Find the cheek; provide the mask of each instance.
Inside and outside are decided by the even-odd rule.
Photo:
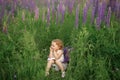
[[[56,45],[56,49],[59,49],[58,45],[57,47]]]
[[[56,49],[55,45],[53,48],[54,49]]]
[[[55,49],[55,47],[52,48]]]
[[[56,45],[55,47],[54,45],[53,49],[57,49]]]

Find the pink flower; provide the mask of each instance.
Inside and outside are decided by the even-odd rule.
[[[75,24],[76,28],[78,28],[79,20],[79,4],[76,9],[76,15]]]
[[[42,20],[44,23],[45,17],[45,12],[43,10],[42,16]]]
[[[47,14],[47,23],[50,24],[50,9],[48,7]]]
[[[83,9],[83,24],[85,24],[87,20],[87,16],[88,8],[86,4],[85,5]]]
[[[37,7],[36,6],[34,12],[35,14],[34,19],[37,20],[39,19],[39,8]]]
[[[7,32],[8,32],[6,23],[4,23],[3,30],[2,31],[7,34]]]
[[[25,21],[25,14],[23,10],[22,15],[22,20]]]
[[[106,19],[106,23],[109,28],[110,25],[111,13],[112,13],[111,8],[110,6],[108,9],[108,11]]]

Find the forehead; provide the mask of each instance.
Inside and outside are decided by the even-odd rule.
[[[56,42],[53,42],[50,44],[55,45],[56,45]]]

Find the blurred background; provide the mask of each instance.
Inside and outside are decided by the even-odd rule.
[[[65,78],[62,80],[120,80],[120,26],[119,28],[120,22],[120,0],[0,0],[0,80],[61,80],[61,72],[59,71],[57,72],[52,69],[50,71],[50,76],[45,77],[45,68],[47,63],[47,59],[49,52],[49,48],[52,40],[57,38],[61,39],[64,43],[64,47],[72,47],[73,49],[70,54],[70,62],[67,69]]]

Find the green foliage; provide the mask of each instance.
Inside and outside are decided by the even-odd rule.
[[[47,57],[49,53],[49,47],[53,39],[58,38],[62,40],[63,40],[65,46],[70,46],[74,49],[73,50],[70,54],[70,62],[67,69],[65,78],[62,80],[111,80],[109,79],[115,80],[119,80],[120,78],[120,49],[119,51],[120,45],[120,39],[119,34],[120,32],[119,23],[114,21],[114,18],[111,22],[112,26],[108,28],[102,24],[102,28],[99,30],[96,29],[95,26],[88,23],[84,25],[79,24],[79,26],[77,30],[74,25],[75,23],[74,19],[75,16],[71,14],[72,15],[66,14],[65,17],[65,22],[56,24],[53,20],[50,25],[46,25],[46,22],[44,22],[40,19],[37,21],[33,19],[33,15],[29,14],[31,13],[26,12],[26,17],[25,21],[22,21],[21,16],[21,12],[19,12],[17,16],[8,26],[8,33],[6,34],[2,32],[0,32],[0,80],[13,80],[15,77],[19,80],[61,80],[61,72],[56,72],[53,70],[50,71],[50,76],[46,77],[45,76],[45,69],[47,61]]]

